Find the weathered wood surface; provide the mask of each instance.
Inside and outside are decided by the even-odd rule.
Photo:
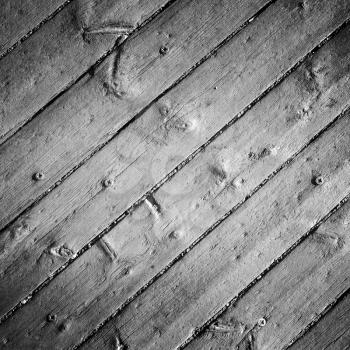
[[[0,93],[0,143],[4,141],[14,133],[45,105],[63,90],[69,86],[109,50],[113,48],[118,37],[131,31],[147,19],[166,3],[166,0],[139,1],[121,0],[116,1],[106,0],[95,2],[91,0],[87,1],[74,0],[57,15],[36,32],[21,45],[1,60],[0,69],[1,88]],[[39,5],[35,3],[35,8]]]
[[[262,89],[267,87],[291,65],[281,65],[281,71],[276,70],[276,62],[271,59],[275,56],[292,64],[301,58],[299,51],[294,52],[292,44],[300,45],[300,39],[288,42],[287,38],[296,30],[292,27],[283,32],[277,31],[276,38],[270,35],[270,27],[279,27],[281,22],[294,22],[295,18],[284,11],[285,17],[274,16],[273,12],[282,13],[283,2],[264,14],[218,52],[216,56],[201,66],[189,77],[150,108],[131,128],[127,129],[62,184],[6,230],[1,236],[2,262],[0,310],[2,315],[6,312],[35,288],[106,227],[146,191],[159,181],[176,165],[228,122],[237,113],[258,96]],[[314,126],[312,117],[290,132],[290,128],[298,117],[289,116],[290,124],[276,124],[275,129],[266,126],[269,137],[287,149],[257,176],[243,187],[235,201],[236,204],[294,152],[345,108],[348,100],[346,79],[338,80],[337,76],[348,75],[346,53],[336,57],[339,62],[336,69],[332,71],[332,59],[323,58],[330,75],[326,82],[322,72],[320,76],[322,92],[318,91],[318,82],[299,77],[312,75],[306,66],[305,72],[294,75],[291,84],[297,89],[291,98],[288,88],[279,90],[277,100],[281,98],[285,103],[275,106],[275,102],[267,102],[260,112],[269,118],[270,109],[277,109],[273,114],[276,122],[293,113],[303,119],[303,114],[307,114],[316,98],[323,97],[319,100],[331,106],[325,108],[319,105],[319,113],[324,117]],[[261,130],[265,124],[250,125],[255,114],[250,113],[233,137],[239,141],[231,147],[235,150],[242,148],[239,158],[245,159],[251,149],[258,154],[263,150],[260,145],[265,138]],[[251,69],[245,70],[245,63],[257,44],[245,45],[240,57],[237,52],[248,37],[254,37],[257,32],[261,35],[260,43],[267,48],[251,62]],[[293,135],[295,130],[300,136],[289,144],[284,140],[285,132]],[[244,166],[249,177],[254,154],[252,154]],[[113,185],[105,190],[102,183],[105,178],[113,179]],[[323,55],[328,58],[334,44],[328,43]],[[287,54],[285,47],[276,44],[283,41],[291,51]],[[232,81],[238,80],[234,94],[232,96]],[[345,32],[336,43],[348,40]],[[261,70],[255,72],[255,66],[263,67],[264,75]],[[215,214],[217,218],[224,213],[223,209]],[[169,109],[168,116],[164,115],[164,107]],[[227,211],[232,203],[222,207]],[[339,103],[332,103],[332,98],[337,99]],[[238,60],[231,59],[234,52]],[[223,146],[230,138],[221,141]],[[261,134],[261,138],[256,138],[256,134]],[[208,223],[213,218],[208,215]],[[296,54],[294,60],[289,56]],[[261,171],[258,163],[257,173]],[[215,173],[215,164],[211,172]],[[293,101],[287,104],[286,99]],[[253,138],[254,142],[246,142]]]
[[[115,88],[119,84],[116,92],[109,84],[106,75],[110,71],[109,66],[116,58],[110,58],[96,73],[94,77],[83,79],[0,147],[2,157],[1,172],[3,194],[1,211],[0,228],[8,223],[43,192],[48,189],[65,174],[75,167],[79,161],[112,137],[116,131],[183,73],[234,29],[236,24],[240,24],[251,10],[252,5],[247,12],[228,1],[225,6],[217,6],[216,2],[187,2],[181,2],[181,8],[177,8],[175,3],[132,38],[126,41],[118,65],[118,73],[112,84]],[[271,47],[273,53],[277,52],[286,59],[271,63],[270,69],[278,71],[280,66],[285,67],[290,65],[290,61],[306,52],[318,43],[320,38],[326,35],[345,20],[348,14],[349,2],[338,0],[325,12],[329,2],[311,2],[309,7],[302,10],[308,13],[307,17],[291,10],[291,1],[282,1],[275,16],[281,16],[283,12],[289,15],[289,26],[293,26],[299,19],[297,32],[300,37],[290,35],[284,43],[275,41],[275,45],[282,45],[283,49]],[[42,171],[46,176],[43,181],[33,183],[31,175],[37,171]],[[165,56],[160,55],[159,48],[163,45],[168,45],[170,50]],[[286,23],[281,23],[277,33],[270,32],[269,36],[274,37],[281,30],[287,30]],[[299,40],[292,55],[287,45]],[[205,13],[200,19],[193,15],[197,11]],[[174,34],[170,38],[157,32]],[[251,58],[260,53],[252,50]],[[279,59],[271,55],[270,59]],[[265,47],[261,42],[261,50]]]
[[[37,262],[40,256],[51,246],[55,247],[65,245],[71,249],[66,251],[71,255],[78,250],[103,228],[112,221],[126,209],[135,200],[142,196],[145,190],[151,187],[166,174],[167,169],[162,169],[161,173],[155,172],[156,180],[148,172],[155,153],[162,149],[163,144],[158,140],[163,138],[173,145],[172,156],[177,156],[175,145],[186,135],[188,140],[183,149],[183,158],[211,136],[210,132],[219,130],[232,116],[227,111],[225,118],[215,123],[215,118],[210,118],[213,122],[213,129],[204,130],[191,144],[192,136],[179,128],[179,121],[172,124],[168,123],[164,130],[165,115],[158,112],[166,101],[164,98],[161,103],[153,106],[147,115],[130,128],[121,133],[106,149],[98,153],[85,166],[42,201],[32,210],[21,217],[2,234],[2,259],[4,263],[3,271],[13,264],[9,271],[15,272],[6,274],[6,285],[17,285],[19,271],[22,288],[17,288],[15,292],[2,299],[2,307],[9,309],[30,291],[50,273],[67,260],[69,256],[54,256],[55,264],[42,264],[43,271],[29,275],[29,271],[37,269]],[[135,185],[134,193],[127,197],[124,193],[105,192],[100,193],[103,187],[102,181],[109,176],[116,177],[129,167],[133,173],[131,184],[130,177],[124,177],[124,181],[118,181],[120,188],[126,190],[125,186]],[[195,97],[197,92],[192,91],[194,78],[182,92],[183,85],[174,92],[172,96],[173,100],[180,99],[190,93]],[[94,210],[101,201],[116,206],[113,210],[104,211],[105,204],[95,212]],[[223,59],[227,63],[231,58],[232,49],[237,48],[241,41],[240,39],[231,50],[226,51]],[[84,212],[74,213],[81,207],[91,198],[95,200],[91,204],[87,205]],[[241,102],[249,104],[254,96],[249,96]],[[217,59],[214,65],[219,72],[221,62]],[[206,78],[210,72],[211,66],[201,69],[202,73],[207,70]],[[216,81],[211,79],[209,84],[211,92]],[[80,225],[87,222],[85,235],[80,235],[85,229]],[[267,85],[276,77],[268,75]],[[143,174],[148,176],[136,187]],[[85,213],[91,207],[92,218]],[[248,86],[253,86],[256,82],[253,78]],[[171,138],[162,134],[172,132]],[[133,146],[134,142],[140,146],[135,150]],[[261,90],[252,90],[257,96]],[[182,105],[174,105],[174,108],[180,109]],[[178,158],[174,158],[173,163],[176,166]],[[22,265],[23,258],[27,259],[26,264]],[[141,176],[136,173],[143,169]],[[201,78],[200,82],[205,82],[205,78]],[[23,276],[29,277],[24,282]],[[61,227],[66,231],[60,233]],[[68,218],[72,224],[67,224]],[[45,241],[39,240],[45,236]],[[55,170],[54,163],[51,168]],[[73,224],[77,229],[72,229]],[[159,132],[156,128],[162,128]],[[245,105],[240,103],[241,108]],[[98,195],[97,199],[93,198]]]
[[[109,349],[117,334],[123,343],[132,349],[173,349],[190,337],[194,330],[216,314],[236,295],[245,288],[287,250],[305,235],[344,199],[345,194],[350,192],[350,164],[349,160],[350,124],[350,116],[348,113],[296,158],[292,163],[264,186],[249,200],[217,227],[170,269],[125,307],[118,315],[108,322],[82,349]],[[314,177],[322,174],[324,185],[313,185]],[[178,241],[184,240],[190,233],[186,230]],[[109,239],[110,246],[114,244]]]
[[[297,70],[241,119],[211,144],[196,158],[158,191],[153,197],[160,206],[160,214],[151,204],[151,215],[147,206],[153,202],[151,198],[70,266],[0,328],[7,336],[13,346],[45,345],[54,338],[57,348],[74,344],[119,307],[151,278],[198,237],[227,211],[242,200],[280,165],[307,143],[311,138],[330,122],[347,106],[349,86],[348,55],[350,49],[343,49],[350,32],[346,29]],[[89,208],[85,208],[79,216],[86,219],[96,211],[101,215],[114,203],[107,199],[107,208],[103,203],[106,197]],[[320,198],[313,198],[312,172],[309,172],[303,195],[299,200],[305,206],[309,196],[315,201]],[[57,321],[47,327],[42,327],[49,313],[57,314]],[[42,254],[38,268],[47,265],[54,255]],[[218,90],[225,91],[225,87],[233,79],[228,75],[218,86]],[[31,324],[30,338],[22,336],[28,324]],[[69,332],[56,332],[65,323],[69,324]],[[224,100],[217,99],[224,109],[217,112],[230,111],[229,104],[224,107]],[[273,187],[276,191],[282,185],[278,183]],[[65,239],[71,231],[71,223],[68,228]],[[82,239],[82,235],[77,234],[75,240]],[[189,181],[192,190],[187,193]],[[265,200],[259,196],[256,203]],[[221,50],[215,58],[220,59]],[[318,72],[316,79],[312,72]],[[113,191],[107,193],[113,198]],[[76,219],[82,226],[82,219]],[[334,68],[333,61],[339,62]],[[291,180],[297,172],[293,171]],[[88,219],[88,225],[94,224]],[[57,294],[64,296],[57,299]],[[296,207],[298,202],[292,202]]]
[[[184,349],[189,350],[248,349],[284,349],[301,332],[344,292],[350,287],[350,238],[348,233],[350,221],[350,203],[347,202],[344,207],[337,211],[332,216],[304,241],[299,245],[280,263],[258,282],[236,303],[231,306],[198,337]],[[314,350],[323,349],[345,331],[349,331],[350,322],[349,301],[344,307],[340,305],[330,312],[328,317],[334,321],[323,321],[293,346],[290,350]],[[263,317],[266,321],[266,326],[259,326],[259,321]],[[344,349],[340,347],[330,347],[330,349]]]
[[[68,1],[64,0],[38,0],[34,3],[30,0],[12,0],[10,1],[2,0],[0,4],[0,57],[4,55],[9,49],[39,25],[63,6]]]
[[[333,308],[299,340],[287,350],[313,350],[317,349],[340,350],[348,350],[350,347],[350,296],[349,293]],[[349,271],[349,260],[347,270],[345,273]]]

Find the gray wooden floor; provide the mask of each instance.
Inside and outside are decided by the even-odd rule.
[[[34,0],[2,0],[0,7],[0,350],[60,349],[259,350],[350,350],[350,0]]]

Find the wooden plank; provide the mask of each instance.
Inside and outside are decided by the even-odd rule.
[[[247,13],[228,0],[225,6],[219,6],[214,2],[208,2],[205,9],[203,2],[181,2],[181,9],[177,9],[176,3],[154,21],[140,31],[137,36],[125,42],[124,52],[118,65],[121,78],[116,79],[127,92],[122,98],[116,97],[111,93],[104,96],[106,79],[104,75],[109,71],[109,64],[114,64],[113,58],[98,70],[93,78],[84,79],[10,139],[0,147],[2,157],[1,172],[3,194],[1,200],[3,204],[0,208],[0,228],[8,223],[45,191],[72,169],[82,158],[86,159],[95,150],[108,140],[139,111],[206,53],[239,24],[250,15],[250,6]],[[268,73],[276,77],[282,71],[289,68],[294,59],[299,59],[333,29],[342,23],[348,14],[349,3],[339,0],[324,14],[324,8],[328,8],[329,3],[310,2],[310,15],[306,18],[291,10],[290,2],[281,4],[275,15],[279,18],[284,13],[291,26],[299,19],[301,37],[289,36],[278,48],[271,45],[268,57],[262,56],[250,46],[250,57],[261,57]],[[283,26],[281,22],[276,32],[271,32],[259,43],[262,50],[278,35]],[[202,10],[209,19],[202,18],[194,23],[190,14]],[[38,171],[44,172],[45,180],[34,183],[31,175]],[[155,33],[159,30],[170,34],[179,29],[183,29],[169,39]],[[160,57],[159,48],[165,44],[169,45],[170,50],[167,55]],[[266,80],[260,80],[255,89],[260,92],[264,89]],[[124,87],[125,80],[124,76],[131,80],[132,84]],[[241,73],[245,71],[245,61],[240,61]],[[192,40],[190,33],[196,33],[196,40]],[[243,84],[238,74],[238,84]],[[244,48],[242,57],[247,57]],[[247,9],[245,1],[243,9]],[[242,46],[236,52],[241,52]],[[206,44],[202,45],[202,38]],[[145,62],[152,62],[145,66]]]
[[[350,114],[343,118],[298,156],[292,164],[281,172],[212,232],[171,268],[131,302],[115,317],[108,322],[82,349],[110,349],[117,336],[130,349],[174,349],[185,341],[204,323],[219,312],[232,298],[245,288],[287,250],[305,235],[329,213],[344,197],[344,193],[350,192],[350,165],[349,161],[350,123]],[[314,173],[321,173],[325,181],[324,185],[318,186],[313,184]]]
[[[350,295],[348,294],[315,325],[300,339],[290,347],[287,349],[292,350],[311,350],[318,349],[341,350],[348,350],[350,347]]]
[[[2,1],[0,8],[0,57],[4,55],[9,49],[44,21],[46,20],[68,2],[65,0],[37,0],[34,5],[32,1],[28,0],[13,0],[9,1]]]
[[[284,3],[278,3],[219,51],[216,56],[197,69],[194,73],[152,106],[144,115],[128,128],[44,199],[17,220],[0,235],[1,259],[2,264],[0,309],[2,316],[72,257],[85,245],[119,216],[174,167],[230,121],[232,117],[258,96],[262,88],[267,88],[280,75],[301,57],[300,47],[303,30],[310,31],[309,26],[297,26],[301,31],[297,40],[287,41],[295,30],[292,26],[287,26],[285,31],[281,31],[281,23],[295,23],[295,16],[284,10]],[[240,149],[242,160],[251,151],[249,147],[259,149],[264,136],[257,140],[256,133],[267,128],[267,133],[275,135],[276,143],[287,148],[282,157],[269,164],[251,183],[247,182],[235,199],[236,204],[298,148],[334,118],[347,105],[346,80],[337,80],[337,76],[348,75],[347,62],[339,55],[337,70],[330,74],[332,89],[326,84],[323,88],[332,92],[323,93],[321,101],[327,101],[330,97],[338,99],[339,103],[319,112],[325,117],[316,125],[312,117],[302,125],[302,132],[298,130],[300,137],[292,146],[286,144],[283,135],[290,132],[292,122],[276,126],[277,131],[268,129],[269,122],[252,127],[244,122],[233,137],[238,140],[234,147]],[[267,110],[276,109],[275,116],[276,121],[288,114],[299,113],[310,106],[319,92],[308,87],[312,83],[303,85],[293,78],[293,85],[296,89],[291,103],[279,104],[271,101],[266,103],[262,113],[268,118],[270,114]],[[255,59],[251,59],[251,69],[246,69],[246,61],[256,49],[256,42],[242,45],[248,37],[256,37],[256,32],[261,34],[260,44],[265,47]],[[102,182],[107,178],[113,179],[114,185],[105,190]],[[279,98],[292,100],[288,90],[281,90]],[[231,203],[215,213],[217,219],[230,207]],[[65,254],[50,254],[51,249],[60,249],[64,247]],[[271,28],[277,28],[276,37],[270,35]],[[237,80],[235,92],[232,96],[232,83]],[[164,107],[169,108],[169,116],[164,116]],[[346,33],[337,40],[347,41]],[[289,50],[275,42],[285,43]],[[309,76],[308,69],[303,68],[307,72],[298,74]],[[331,65],[326,62],[327,70],[332,70]],[[317,17],[320,13],[315,10],[311,12]],[[309,44],[309,38],[305,36],[305,44]],[[278,61],[282,70],[276,69]],[[276,55],[281,61],[272,60]],[[258,65],[263,71],[254,70]],[[255,114],[249,114],[249,121]],[[130,149],[130,144],[138,146]],[[328,55],[328,48],[323,55]],[[206,183],[199,192],[206,188]],[[254,144],[248,140],[255,139]],[[251,160],[245,165],[250,166]],[[279,17],[275,13],[284,15]],[[244,50],[238,55],[239,50]]]
[[[117,39],[121,34],[129,32],[146,20],[167,2],[166,0],[155,0],[144,2],[133,0],[108,0],[83,2],[74,0],[56,16],[37,31],[21,45],[1,60],[0,71],[1,83],[0,102],[0,143],[3,142],[13,134],[34,115],[58,94],[72,84],[109,50],[113,48]],[[102,33],[93,34],[88,31],[101,28]],[[125,28],[124,31],[117,30]],[[41,4],[36,4],[35,8]]]
[[[252,349],[283,349],[316,318],[340,295],[350,287],[350,241],[348,235],[348,230],[350,219],[350,203],[348,202],[334,214],[310,236],[298,246],[283,260],[244,294],[240,300],[231,306],[198,337],[186,346],[185,350],[194,350],[245,349],[250,345]],[[314,350],[326,348],[326,344],[332,342],[340,334],[350,326],[349,319],[345,316],[347,308],[339,306],[329,313],[339,318],[338,322],[332,322],[333,327],[329,326],[331,322],[323,321],[293,346],[290,349]],[[259,326],[259,322],[262,318],[266,320],[266,326]],[[335,346],[329,349],[337,349]]]
[[[27,342],[26,346],[42,344],[48,339],[54,339],[58,347],[71,346],[112,312],[120,306],[160,270],[201,235],[205,229],[219,219],[223,213],[242,200],[262,181],[332,120],[346,106],[349,99],[349,74],[346,54],[342,51],[335,57],[339,43],[346,43],[350,32],[348,28],[326,45],[310,60],[290,76],[241,119],[218,138],[202,153],[159,190],[153,197],[162,209],[158,220],[154,221],[158,214],[154,210],[151,198],[117,226],[96,245],[92,247],[40,292],[36,297],[4,324],[3,330],[14,341]],[[81,233],[104,213],[109,211],[126,194],[108,191],[111,201],[104,197],[83,209],[76,220],[80,225],[72,245],[85,237]],[[228,171],[225,180],[221,179],[219,168],[221,156],[226,158],[235,153],[242,163],[235,171]],[[274,144],[278,152],[271,152],[270,156],[254,158],[250,153],[265,145],[267,139]],[[51,254],[35,255],[38,260],[37,269],[45,269],[56,257]],[[49,312],[58,313],[58,322],[49,327],[41,327]],[[316,83],[308,78],[314,69],[322,71],[317,79],[322,82],[320,90],[310,88]],[[74,220],[64,224],[67,230],[56,235],[62,237],[62,246],[74,227]],[[70,324],[70,331],[61,337],[57,332],[57,327],[68,320]],[[224,184],[234,183],[237,177],[246,179],[241,187],[229,186],[223,191]],[[27,324],[31,324],[31,338],[21,336]],[[308,102],[310,107],[306,117],[297,117]],[[180,190],[185,188],[190,178],[193,192],[185,193]],[[225,82],[229,84],[232,80],[229,74],[220,87],[224,91]],[[42,246],[51,247],[47,239]],[[16,272],[15,264],[8,275]],[[2,285],[11,285],[8,278]],[[30,261],[33,251],[25,257]],[[339,64],[333,68],[333,58]],[[225,109],[224,98],[219,101]],[[15,346],[25,346],[19,343],[11,343]],[[130,174],[125,172],[126,179],[130,179]],[[86,227],[81,227],[84,222],[82,218],[87,222]],[[31,272],[30,281],[36,276]],[[24,271],[22,283],[26,280]],[[151,205],[151,215],[147,205]],[[57,297],[57,292],[65,298]],[[216,57],[220,60],[220,51]],[[97,211],[97,215],[90,219]]]

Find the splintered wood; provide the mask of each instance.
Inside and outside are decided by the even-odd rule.
[[[199,350],[229,349],[248,350],[346,349],[350,343],[349,327],[350,243],[348,232],[350,221],[350,2],[346,0],[155,0],[148,1],[128,0],[51,0],[47,3],[14,0],[0,7],[0,245],[0,349]]]

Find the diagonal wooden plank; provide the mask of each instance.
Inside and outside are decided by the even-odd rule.
[[[13,0],[9,1],[2,1],[0,9],[0,58],[4,56],[9,51],[17,44],[29,36],[42,25],[53,17],[57,13],[65,7],[70,1],[64,0],[37,0],[34,5],[33,2],[29,0]]]
[[[219,219],[230,208],[241,201],[282,163],[290,157],[333,119],[347,104],[349,96],[347,58],[345,52],[334,50],[347,40],[349,33],[348,28],[330,42],[275,89],[231,128],[224,133],[186,167],[167,183],[151,198],[99,242],[80,257],[46,287],[30,302],[3,325],[2,330],[16,347],[43,344],[49,339],[54,339],[57,346],[69,346],[88,334],[91,329],[118,308],[167,264],[201,235],[205,229]],[[239,156],[232,161],[241,160],[241,166],[235,171],[227,171],[227,178],[222,178],[219,165],[223,165],[221,155],[226,158],[235,153]],[[256,157],[250,154],[262,148],[267,139],[273,143],[278,153],[272,152],[264,157]],[[191,185],[192,192],[178,196],[179,190],[194,178],[193,174],[202,174]],[[49,312],[57,314],[57,322],[48,327],[42,327]],[[103,204],[102,200],[81,214],[86,220]],[[64,322],[69,322],[69,330],[62,338],[57,331]],[[42,254],[40,266],[46,266],[53,256]],[[27,324],[31,324],[31,336],[27,338],[21,336]],[[159,220],[154,222],[157,215],[154,199],[162,209]],[[310,78],[310,72],[321,71],[316,81]],[[245,179],[244,186],[236,177]],[[56,299],[57,293],[66,297]],[[150,217],[148,204],[153,212]],[[232,183],[240,186],[224,186]],[[106,211],[103,206],[99,215]],[[308,106],[308,113],[302,112]],[[80,239],[82,235],[77,234],[76,239]],[[335,60],[338,64],[332,67]]]
[[[145,27],[131,40],[126,41],[121,61],[118,65],[120,75],[116,78],[123,91],[108,94],[112,90],[105,75],[110,71],[107,61],[92,79],[83,79],[76,86],[54,103],[0,148],[2,154],[1,185],[9,189],[3,193],[2,201],[0,227],[3,227],[44,192],[49,191],[54,184],[75,167],[80,160],[85,160],[108,140],[138,112],[185,71],[213,47],[236,27],[231,23],[240,23],[247,14],[235,7],[232,11],[211,1],[208,9],[203,8],[203,3],[187,2],[181,4],[181,10],[177,11],[176,3],[150,24]],[[327,34],[340,24],[347,14],[348,2],[339,0],[324,16],[323,3],[313,5],[316,13],[322,12],[322,16],[303,17],[304,40],[309,27],[318,35]],[[191,23],[185,15],[197,11],[198,7],[209,17],[208,21]],[[164,22],[161,27],[164,32],[171,32],[174,28],[182,28],[181,34],[168,39],[156,34],[158,26]],[[39,171],[44,173],[46,177],[43,181],[33,183],[32,174]],[[299,51],[313,47],[316,41],[311,32],[305,47],[300,47]],[[168,43],[171,49],[164,57],[159,54],[160,47]],[[290,13],[294,21],[299,17],[295,11],[291,12],[289,2],[282,11]],[[195,40],[189,35],[188,26],[196,35]],[[220,16],[220,25],[212,26],[216,21],[216,16]],[[201,44],[200,35],[204,36],[206,45]],[[213,17],[211,7],[217,11]],[[149,44],[152,40],[156,42],[155,46]],[[121,100],[117,95],[125,94]],[[112,58],[109,64],[114,64]],[[328,1],[324,6],[328,7]]]
[[[133,0],[113,0],[89,1],[74,0],[25,42],[1,60],[0,69],[1,84],[0,101],[0,144],[12,135],[55,97],[63,92],[94,64],[115,46],[117,38],[132,31],[150,18],[168,2],[164,0],[155,0],[144,2]],[[35,8],[41,4],[35,4]]]
[[[229,122],[233,116],[259,96],[262,87],[268,88],[283,71],[290,68],[289,63],[300,59],[300,38],[305,31],[310,32],[309,27],[300,25],[300,36],[295,40],[290,34],[296,30],[291,26],[287,26],[285,31],[281,31],[281,22],[295,24],[295,19],[300,17],[297,12],[290,16],[289,10],[284,12],[285,6],[282,2],[274,6],[218,52],[216,56],[197,69],[194,73],[156,103],[130,128],[126,129],[106,147],[31,210],[22,216],[1,235],[2,264],[0,310],[4,314],[34,290],[49,276],[76,258],[76,254],[89,247],[89,242],[104,229],[110,230],[109,225],[129,207],[156,183],[162,180],[172,168],[194,151],[214,133]],[[331,112],[314,127],[312,118],[306,123],[296,144],[288,147],[282,161],[286,160],[295,150],[331,121],[346,105],[348,96],[343,94],[344,80],[338,81],[337,76],[348,74],[346,59],[339,55],[337,73],[330,73],[332,89],[326,84],[324,90],[334,91],[334,98],[339,98],[339,103],[329,107]],[[279,105],[274,115],[284,116],[288,113],[304,114],[303,109],[312,107],[313,99],[318,98],[319,91],[308,88],[316,83],[312,81],[292,96],[296,107],[290,107],[284,112],[285,105]],[[259,149],[263,139],[256,139],[256,134],[266,126],[258,124],[256,129],[243,123],[239,132],[233,137],[239,141],[234,147],[241,150],[242,159],[251,151],[248,147]],[[281,158],[276,158],[255,180],[243,187],[235,202],[239,202],[272,171],[280,164]],[[275,132],[276,144],[281,143],[286,147],[283,140],[294,121],[291,117],[291,124],[276,127],[280,132],[268,130],[269,134]],[[246,39],[254,36],[260,32],[260,44],[265,48],[256,56],[257,43]],[[106,189],[103,184],[106,178],[114,179],[114,184]],[[216,219],[233,205],[230,204],[214,214]],[[251,61],[252,69],[246,69],[246,60],[255,55]],[[316,11],[319,2],[315,2],[314,18],[321,14]],[[291,98],[286,91],[282,90],[282,98]],[[237,80],[234,96],[232,94],[232,83]],[[330,98],[328,93],[323,92],[322,101]],[[245,48],[239,56],[238,51],[246,41]],[[276,28],[276,36],[271,36],[272,27]],[[169,116],[164,115],[164,108],[169,108]],[[278,61],[281,65],[281,71],[275,69]],[[244,137],[243,132],[247,129],[252,130]],[[251,159],[245,166],[250,170]],[[338,40],[347,40],[345,34]],[[256,65],[264,69],[255,71]],[[277,55],[281,61],[272,60]],[[273,13],[285,13],[279,17]],[[309,43],[309,37],[305,35],[305,41]],[[246,142],[254,138],[254,144]],[[130,142],[138,146],[130,148]],[[320,114],[329,113],[321,109]],[[250,113],[249,121],[255,115]],[[262,113],[269,117],[265,109]],[[212,222],[212,217],[208,217],[208,222]],[[286,46],[276,45],[283,42]],[[332,67],[327,63],[328,71]],[[234,61],[233,54],[237,57]]]
[[[350,297],[348,292],[329,312],[325,314],[323,318],[316,324],[301,338],[287,349],[294,350],[312,350],[316,349],[339,350],[348,350],[350,345]],[[349,260],[348,262],[347,271],[349,270]]]
[[[344,194],[350,192],[350,165],[349,160],[350,124],[350,116],[348,113],[304,151],[286,168],[270,181],[234,213],[225,220],[170,269],[131,302],[115,317],[110,320],[89,342],[84,344],[83,349],[109,349],[117,335],[128,348],[142,349],[172,349],[180,345],[204,323],[218,312],[248,285],[302,238],[326,219],[331,211],[345,199]],[[325,182],[321,185],[314,185],[314,175],[322,176]]]
[[[260,349],[283,349],[316,318],[340,295],[350,287],[350,242],[348,232],[348,227],[350,220],[350,203],[348,202],[334,214],[304,241],[293,250],[288,256],[269,272],[250,289],[235,303],[231,306],[200,335],[185,347],[186,350],[195,350],[244,349],[249,346]],[[315,325],[315,332],[311,331],[299,343],[308,345],[298,345],[299,341],[290,349],[321,349],[322,345],[332,341],[341,329],[345,330],[349,324],[344,317],[343,322],[334,322],[334,327],[330,327],[330,322],[324,323],[329,327],[329,331],[321,334],[317,329],[325,330],[324,326]],[[346,313],[339,312],[333,314],[340,317]],[[266,320],[266,325],[258,326],[264,323],[262,319]]]

